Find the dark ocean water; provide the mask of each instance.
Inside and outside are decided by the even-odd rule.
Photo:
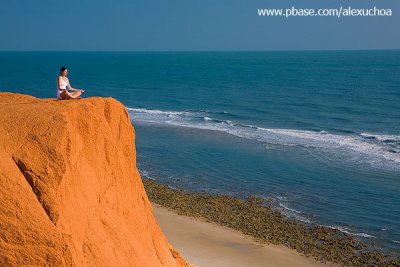
[[[335,227],[395,252],[400,252],[400,51],[309,51],[305,52],[0,52],[0,91],[27,93],[39,97],[55,97],[55,83],[60,65],[67,65],[72,86],[86,89],[86,96],[113,96],[127,106],[137,133],[138,166],[142,175],[184,189],[244,197],[252,193],[270,199],[276,208],[298,220]]]

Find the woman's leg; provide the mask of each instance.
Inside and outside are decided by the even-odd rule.
[[[65,90],[63,90],[60,94],[61,99],[71,99],[71,97],[69,93]]]
[[[69,92],[65,90],[64,90],[60,93],[61,99],[79,99],[81,94],[83,93],[80,91]]]
[[[77,99],[75,98],[80,98],[80,97],[82,93],[80,90],[78,91],[76,91],[69,93],[71,98]]]

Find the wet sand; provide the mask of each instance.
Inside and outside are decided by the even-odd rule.
[[[168,240],[182,255],[187,261],[200,267],[222,267],[226,266],[233,267],[254,267],[258,266],[267,267],[285,267],[334,266],[318,262],[310,257],[304,256],[297,252],[284,246],[280,246],[271,244],[262,244],[255,242],[251,236],[247,236],[236,230],[206,221],[206,219],[183,216],[157,204],[152,203],[154,215]]]

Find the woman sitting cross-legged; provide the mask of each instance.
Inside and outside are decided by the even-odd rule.
[[[57,86],[57,99],[79,99],[84,90],[76,89],[71,86],[67,77],[68,71],[66,67],[61,67],[60,72],[60,76],[58,77]],[[69,92],[68,89],[72,91],[73,92]]]

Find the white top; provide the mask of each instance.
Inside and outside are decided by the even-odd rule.
[[[67,77],[67,81],[64,81],[61,77],[61,80],[59,86],[57,82],[57,99],[61,99],[60,92],[61,94],[61,90],[59,89],[66,89],[66,88],[69,82]],[[60,77],[59,78],[60,80]]]
[[[61,77],[60,85],[60,89],[66,89],[67,84],[68,86],[68,77],[67,79],[66,77],[67,81],[64,81],[63,77],[62,79]]]

